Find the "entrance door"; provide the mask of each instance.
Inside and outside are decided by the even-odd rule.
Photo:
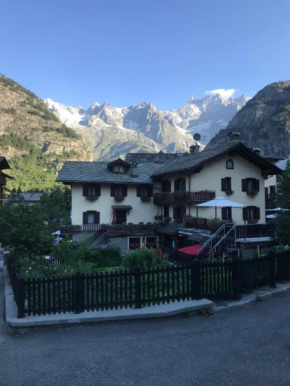
[[[127,214],[126,210],[116,210],[116,224],[120,224],[128,222],[127,221]]]

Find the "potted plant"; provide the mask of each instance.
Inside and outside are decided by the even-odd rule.
[[[225,193],[227,194],[225,195],[230,195],[234,193],[235,192],[231,190],[227,190]]]
[[[96,201],[99,197],[100,196],[93,195],[91,196],[86,196],[86,198],[87,200],[92,202]]]
[[[247,222],[249,225],[257,224],[258,222],[258,220],[256,219],[248,219]]]
[[[122,196],[115,196],[115,201],[118,202],[118,203],[123,201],[124,199],[124,197]]]
[[[147,196],[143,196],[142,198],[141,196],[141,201],[144,202],[150,202],[151,200],[151,198]]]

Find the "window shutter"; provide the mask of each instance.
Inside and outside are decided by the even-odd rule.
[[[83,196],[88,196],[88,186],[87,185],[83,185]]]
[[[110,193],[111,197],[115,197],[115,185],[111,185],[111,195]]]
[[[179,190],[179,179],[178,179],[174,181],[174,190],[175,192]]]
[[[243,220],[248,220],[248,208],[246,207],[244,208],[243,209]]]
[[[99,224],[100,222],[100,212],[95,211],[94,214],[94,224]]]
[[[265,187],[265,195],[266,201],[268,198],[268,189],[269,188]]]
[[[222,220],[227,220],[227,209],[228,208],[224,207],[222,209]]]
[[[181,208],[181,217],[183,217],[186,213],[186,208],[187,207],[183,206]]]
[[[101,186],[100,185],[96,185],[96,194],[97,196],[101,196]]]
[[[173,218],[176,219],[177,217],[177,209],[179,208],[175,207],[173,209]]]
[[[152,197],[153,195],[153,187],[151,186],[149,186],[147,187],[148,197]]]
[[[141,186],[137,186],[137,197],[141,197]]]
[[[248,188],[247,190],[247,179],[242,179],[242,192],[247,192]]]
[[[182,191],[186,191],[186,179],[185,178],[181,178],[180,181],[180,190]]]
[[[255,179],[255,191],[259,192],[259,185],[260,187],[259,181],[260,183],[259,179]]]
[[[83,224],[88,224],[88,216],[87,212],[83,212]]]
[[[227,179],[223,178],[221,180],[221,191],[226,191],[226,180]]]
[[[260,220],[260,208],[259,207],[255,207],[255,219]]]
[[[124,198],[125,197],[127,197],[127,185],[123,185],[122,190]]]

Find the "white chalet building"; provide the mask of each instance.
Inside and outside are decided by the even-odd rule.
[[[250,220],[260,224],[265,223],[265,180],[270,176],[281,174],[281,170],[276,166],[240,142],[225,142],[222,146],[212,147],[198,153],[198,147],[192,147],[190,154],[146,154],[127,154],[126,161],[119,159],[112,162],[66,162],[58,175],[57,181],[71,186],[72,202],[71,220],[73,225],[96,228],[101,224],[147,224],[162,218],[174,222],[180,222],[185,215],[214,218],[215,214],[214,208],[199,208],[198,213],[195,205],[209,200],[217,196],[224,196],[231,200],[246,205],[245,209],[233,208],[218,209],[217,217],[222,220],[231,220],[239,226]]]

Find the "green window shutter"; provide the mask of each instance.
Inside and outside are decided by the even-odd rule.
[[[141,185],[137,186],[137,197],[141,197],[141,186],[139,186]]]
[[[126,197],[127,197],[127,185],[123,185],[122,188],[123,196]]]
[[[248,220],[248,211],[247,207],[244,207],[243,210],[243,219],[244,221]]]
[[[111,197],[115,197],[115,185],[111,185],[111,189],[109,190],[111,190],[110,194],[111,192],[110,196],[111,194]]]
[[[255,209],[255,219],[260,220],[260,209],[261,208],[257,207]]]
[[[254,184],[255,182],[255,191],[259,192],[260,188],[260,183],[259,179],[255,179]]]
[[[221,180],[221,191],[226,191],[226,180],[227,179],[223,178]]]
[[[149,186],[147,187],[148,197],[152,197],[153,195],[153,187],[151,186]]]
[[[247,179],[242,179],[242,192],[247,192],[248,188],[247,190]]]
[[[83,224],[88,224],[88,216],[87,212],[83,212]]]
[[[83,185],[83,196],[88,196],[88,186],[87,185]]]

